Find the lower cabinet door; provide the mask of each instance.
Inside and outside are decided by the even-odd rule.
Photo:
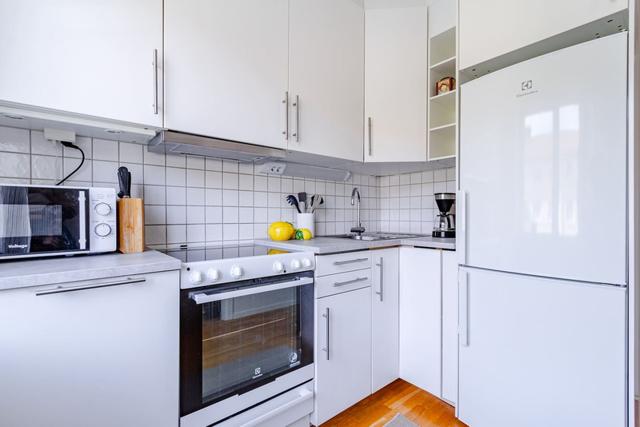
[[[400,378],[405,380],[439,397],[441,396],[441,336],[441,250],[414,248],[404,248],[400,249]]]
[[[316,426],[321,424],[371,394],[371,289],[368,287],[318,299],[316,306],[316,374],[315,383],[316,389],[315,410],[311,420]]]
[[[22,427],[60,426],[69,427],[94,427],[133,426],[176,427],[179,422],[179,270],[138,276],[101,279],[93,281],[55,285],[0,291],[0,409],[0,425]]]
[[[458,383],[458,267],[456,251],[443,251],[442,254],[442,397],[443,399],[455,405],[457,399]]]
[[[460,344],[458,417],[472,427],[503,427],[626,426],[626,358],[625,341],[626,309],[626,289],[615,286],[590,284],[462,268],[460,278]]]
[[[399,311],[398,300],[399,296],[398,248],[372,251],[372,342],[372,393],[377,391],[398,378],[399,374]]]

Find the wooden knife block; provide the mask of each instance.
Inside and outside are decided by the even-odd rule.
[[[124,198],[117,201],[118,227],[118,250],[123,253],[134,253],[143,252],[145,247],[144,230],[144,208],[143,199],[137,198]]]

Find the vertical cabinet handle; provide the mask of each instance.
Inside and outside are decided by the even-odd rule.
[[[379,297],[380,302],[383,302],[384,290],[384,273],[383,258],[381,257],[379,261],[380,262],[375,265],[379,267],[379,276],[380,284],[379,291],[375,292]]]
[[[159,96],[158,92],[159,88],[158,77],[158,50],[154,48],[153,53],[153,73],[154,89],[154,93],[153,112],[157,115],[159,110],[158,105]]]
[[[469,286],[468,273],[462,270],[459,270],[458,282],[459,290],[459,312],[458,329],[460,345],[464,347],[469,347]]]
[[[372,118],[370,117],[368,117],[367,125],[368,131],[368,150],[369,156],[372,156]]]
[[[296,95],[294,101],[292,105],[295,109],[294,114],[295,121],[294,122],[294,131],[292,132],[292,136],[295,137],[295,141],[299,143],[300,139],[299,132],[300,134],[299,125],[300,116],[299,109],[300,111],[299,100],[299,95]]]
[[[282,103],[284,104],[285,108],[285,124],[284,129],[282,133],[287,141],[289,138],[289,92],[285,90],[285,95],[283,100]]]
[[[327,307],[325,311],[326,312],[321,315],[325,318],[326,330],[325,343],[326,341],[325,347],[321,349],[326,352],[326,360],[330,360],[330,309]]]

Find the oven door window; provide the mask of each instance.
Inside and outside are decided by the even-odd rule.
[[[279,376],[312,362],[313,316],[313,285],[304,285],[224,299],[200,305],[202,334],[201,339],[202,358],[201,363],[201,403],[206,404],[221,400],[229,396],[243,393],[272,380]]]
[[[37,187],[0,186],[0,256],[32,254],[63,251],[82,251],[89,247],[86,239],[88,223],[86,216],[88,204],[88,190],[57,188]]]

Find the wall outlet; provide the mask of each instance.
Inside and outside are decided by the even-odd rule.
[[[48,128],[44,128],[44,136],[46,140],[55,141],[75,143],[76,141],[76,135],[74,131],[65,130],[61,129]]]
[[[269,174],[282,175],[283,175],[287,166],[285,163],[269,162],[270,163],[266,163],[261,166],[260,172]]]

